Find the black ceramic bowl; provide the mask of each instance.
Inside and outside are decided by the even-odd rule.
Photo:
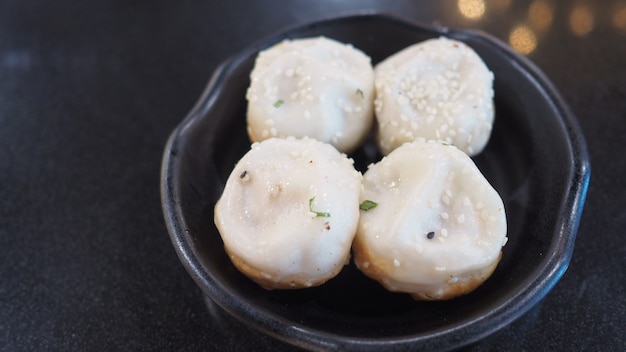
[[[249,325],[297,346],[314,349],[363,350],[402,349],[449,349],[471,343],[503,327],[535,305],[557,282],[569,265],[589,177],[589,162],[583,137],[576,121],[554,88],[535,66],[499,41],[481,32],[430,27],[379,14],[358,14],[329,19],[294,28],[252,47],[227,61],[216,70],[206,90],[192,111],[172,133],[165,150],[162,169],[162,205],[170,236],[183,264],[206,295],[221,308]],[[320,287],[301,290],[265,291],[238,272],[230,262],[213,221],[214,206],[234,165],[249,148],[245,120],[246,105],[245,94],[256,53],[285,38],[308,37],[322,35],[352,44],[371,56],[374,64],[407,46],[426,39],[443,35],[465,42],[478,52],[495,75],[495,95],[496,117],[491,139],[486,149],[473,160],[502,196],[507,211],[509,243],[503,248],[503,258],[492,277],[471,294],[446,302],[418,302],[403,294],[391,293],[363,275],[351,263],[335,278]],[[360,171],[379,157],[361,150],[352,155]]]

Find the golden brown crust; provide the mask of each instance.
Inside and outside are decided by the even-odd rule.
[[[447,300],[467,294],[473,291],[489,278],[497,266],[502,256],[502,252],[500,252],[497,260],[488,267],[464,277],[463,280],[460,280],[455,283],[447,283],[446,288],[440,296],[433,296],[428,294],[416,293],[411,294],[414,299],[419,300]]]
[[[447,300],[470,293],[483,283],[488,278],[489,278],[499,263],[503,253],[500,251],[498,258],[489,266],[462,276],[456,283],[443,282],[436,290],[416,290],[416,292],[408,292],[400,291],[389,286],[384,280],[391,271],[391,264],[378,260],[360,240],[358,234],[353,243],[353,247],[354,260],[357,268],[367,276],[377,281],[387,289],[391,291],[409,293],[416,300],[426,300],[430,301]]]
[[[342,265],[338,265],[331,274],[321,279],[313,281],[302,275],[292,275],[279,278],[269,277],[261,271],[249,264],[243,259],[236,255],[225,246],[225,249],[232,263],[238,270],[262,287],[269,290],[278,289],[294,289],[307,288],[321,285],[332,278],[338,275],[342,269]],[[348,255],[345,261],[347,263],[350,255]]]

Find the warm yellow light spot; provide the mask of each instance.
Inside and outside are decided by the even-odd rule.
[[[626,5],[623,5],[614,11],[612,20],[613,24],[616,28],[617,29],[626,32]]]
[[[485,4],[484,0],[458,0],[457,6],[461,15],[469,19],[475,20],[480,19],[484,15],[485,11]]]
[[[594,26],[594,19],[593,15],[591,11],[585,4],[580,4],[575,6],[570,14],[569,22],[571,30],[574,34],[582,37],[586,35],[592,31]]]
[[[509,38],[509,42],[512,47],[517,51],[525,55],[530,53],[535,50],[537,44],[537,40],[535,35],[533,31],[529,28],[525,26],[516,26],[511,32]]]
[[[528,15],[529,21],[533,28],[539,31],[544,31],[549,28],[552,22],[553,18],[553,8],[551,4],[545,1],[541,0],[535,0],[531,5],[528,11]]]

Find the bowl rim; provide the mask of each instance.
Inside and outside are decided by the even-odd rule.
[[[480,30],[468,29],[455,29],[437,25],[429,25],[388,13],[376,11],[358,11],[340,13],[288,27],[258,41],[222,62],[215,70],[202,94],[190,111],[171,133],[166,143],[162,161],[160,185],[162,209],[168,233],[181,262],[204,294],[222,309],[241,321],[281,340],[303,348],[324,349],[340,346],[344,349],[371,349],[428,346],[447,349],[455,348],[480,340],[507,325],[531,309],[554,287],[566,270],[570,261],[590,179],[590,162],[584,137],[578,122],[568,106],[545,74],[529,59],[519,54],[495,37]],[[574,156],[572,162],[573,176],[567,180],[568,192],[558,211],[557,222],[559,230],[546,263],[529,282],[510,298],[487,313],[450,327],[444,327],[438,332],[426,334],[422,333],[398,337],[353,338],[301,326],[270,312],[255,313],[258,308],[246,301],[228,299],[232,292],[204,270],[190,245],[189,231],[185,228],[181,205],[177,200],[180,191],[173,186],[173,165],[177,160],[176,153],[179,136],[195,119],[204,115],[216,97],[216,89],[228,76],[229,72],[245,59],[259,51],[288,37],[292,33],[317,26],[356,18],[366,18],[389,22],[414,30],[425,31],[440,35],[454,34],[468,36],[485,43],[502,55],[519,64],[535,85],[543,90],[560,116],[559,122],[567,132],[569,146]]]

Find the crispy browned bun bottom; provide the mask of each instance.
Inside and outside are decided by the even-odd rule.
[[[262,287],[269,290],[278,289],[296,289],[313,287],[321,285],[339,274],[344,265],[342,264],[337,265],[334,270],[330,274],[323,278],[311,281],[309,276],[304,273],[286,276],[280,278],[278,282],[276,278],[269,278],[261,271],[248,263],[243,259],[233,253],[225,245],[225,249],[233,265],[242,273]],[[348,253],[344,261],[344,263],[348,263],[350,257],[350,253]]]
[[[477,271],[472,272],[462,276],[462,279],[454,283],[442,283],[442,291],[436,294],[429,292],[411,292],[397,291],[385,284],[384,280],[391,271],[391,264],[384,262],[373,256],[366,246],[356,236],[352,246],[355,264],[359,270],[372,279],[378,282],[390,291],[408,293],[416,300],[426,300],[430,301],[447,300],[467,294],[471,292],[481,285],[486,279],[490,277],[500,261],[502,256],[501,250],[497,259],[490,265]],[[367,266],[362,264],[369,263]]]

